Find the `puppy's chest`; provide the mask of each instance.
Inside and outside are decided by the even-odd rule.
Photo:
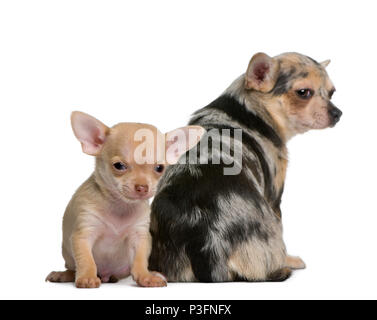
[[[102,220],[101,235],[101,241],[109,243],[119,242],[123,241],[133,234],[136,230],[144,225],[145,216],[140,212],[134,212],[123,215],[115,214],[110,212],[103,216]]]
[[[148,225],[145,221],[145,216],[135,211],[134,213],[125,215],[117,215],[109,213],[102,215],[101,220],[102,221],[98,239],[93,247],[93,255],[97,266],[98,272],[102,277],[106,278],[115,274],[125,274],[132,262],[133,256],[132,248],[135,241],[137,232],[140,232],[140,228],[143,228]]]

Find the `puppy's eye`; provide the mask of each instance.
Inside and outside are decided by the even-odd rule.
[[[312,97],[314,93],[313,90],[305,88],[306,89],[300,89],[296,91],[296,93],[300,98],[304,99],[308,99]]]
[[[113,165],[114,168],[119,171],[123,171],[127,170],[127,166],[121,162],[115,162]]]
[[[158,165],[153,169],[158,173],[162,173],[163,172],[165,167],[163,166],[165,165]]]

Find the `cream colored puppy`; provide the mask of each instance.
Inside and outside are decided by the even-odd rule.
[[[63,241],[62,250],[67,270],[63,272],[51,272],[45,280],[53,282],[75,282],[77,288],[98,288],[102,282],[114,282],[131,274],[138,285],[146,287],[157,287],[166,286],[166,280],[162,275],[148,270],[148,260],[151,249],[151,237],[149,232],[150,210],[148,199],[154,195],[158,181],[164,171],[165,166],[176,162],[183,153],[195,146],[205,131],[200,126],[190,126],[174,130],[164,135],[154,126],[137,123],[121,123],[110,128],[91,116],[80,112],[73,112],[71,118],[74,134],[81,143],[83,152],[96,157],[95,171],[81,186],[75,193],[67,207],[63,221]]]

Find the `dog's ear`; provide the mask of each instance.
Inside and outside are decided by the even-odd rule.
[[[81,143],[83,152],[92,155],[98,155],[100,152],[106,139],[106,137],[109,132],[109,128],[101,122],[93,117],[87,114],[80,112],[76,111],[71,114],[71,123],[73,131],[76,137]]]
[[[167,164],[173,164],[177,163],[180,157],[185,153],[196,145],[200,140],[206,131],[205,129],[199,126],[188,126],[176,129],[165,134],[166,160]]]
[[[279,64],[277,60],[268,56],[267,54],[263,53],[256,53],[252,58],[249,64],[245,77],[245,87],[248,89],[254,89],[254,90],[266,93],[272,90],[276,82],[278,76],[279,70]]]
[[[323,67],[325,68],[330,64],[331,60],[326,60],[320,63],[322,66]]]

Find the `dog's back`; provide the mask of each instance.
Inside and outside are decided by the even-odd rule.
[[[208,106],[195,113],[190,123],[202,126],[210,133],[217,129],[220,134],[225,130],[230,130],[229,149],[234,156],[236,141],[235,130],[242,129],[242,140],[243,146],[241,162],[233,165],[241,165],[243,170],[237,175],[224,175],[224,168],[229,168],[228,159],[224,159],[227,155],[220,151],[213,135],[209,139],[208,164],[184,164],[174,166],[168,169],[159,185],[159,190],[152,205],[152,220],[153,250],[151,258],[152,266],[166,275],[170,281],[188,281],[217,282],[241,280],[265,280],[269,275],[283,267],[286,253],[281,237],[281,227],[279,213],[281,190],[277,190],[272,182],[274,171],[269,154],[273,148],[276,154],[280,154],[285,147],[276,132],[260,117],[238,102],[236,98],[228,94],[224,94]],[[220,164],[213,164],[213,155],[220,155]]]

